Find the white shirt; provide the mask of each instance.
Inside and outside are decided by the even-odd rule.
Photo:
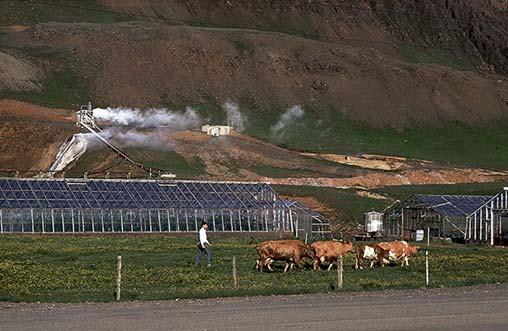
[[[202,227],[199,231],[199,243],[204,247],[205,244],[210,244],[207,239],[207,236],[206,229]]]

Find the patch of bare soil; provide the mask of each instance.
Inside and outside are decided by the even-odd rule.
[[[23,119],[31,121],[57,122],[62,123],[71,123],[75,120],[75,115],[73,111],[62,109],[50,108],[36,105],[31,103],[6,99],[0,100],[0,116],[5,117],[10,117],[18,119]]]
[[[39,90],[41,87],[38,81],[42,76],[42,70],[35,65],[31,63],[26,59],[6,53],[0,51],[0,89],[6,89],[16,91],[24,91]]]
[[[30,27],[31,26],[23,25],[11,25],[6,27],[0,28],[1,31],[2,29],[11,32],[21,32],[29,29]]]
[[[419,170],[411,170],[396,174],[373,172],[366,175],[362,175],[350,178],[263,178],[263,180],[273,184],[290,185],[303,185],[325,187],[348,188],[355,187],[369,189],[386,186],[409,185],[434,184],[445,184],[474,183],[504,181],[508,180],[508,173],[504,172],[496,172],[479,169],[439,169],[431,170],[421,169]]]
[[[17,122],[11,122],[0,125],[0,155],[0,169],[12,169],[21,171],[32,170],[49,170],[50,167],[62,143],[66,141],[72,134],[73,130],[48,125]]]
[[[373,199],[380,200],[387,200],[391,199],[387,197],[379,194],[367,191],[362,190],[358,190],[357,192],[356,190],[356,195],[357,195],[361,197]]]
[[[366,156],[356,156],[336,154],[324,154],[306,153],[302,153],[305,155],[315,157],[342,164],[350,165],[368,169],[372,169],[390,171],[394,171],[404,169],[411,167],[407,163],[405,159],[386,156],[376,156],[372,155]]]
[[[72,126],[72,117],[70,112],[65,110],[48,108],[34,105],[29,103],[10,100],[0,100],[0,169],[29,170],[48,170],[54,159],[62,143],[72,136],[78,130]]]

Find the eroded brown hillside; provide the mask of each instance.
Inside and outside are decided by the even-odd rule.
[[[336,40],[351,38],[361,40],[387,41],[390,35],[396,40],[408,43],[449,49],[458,54],[463,53],[495,67],[500,72],[508,73],[508,3],[504,0],[390,0],[324,1],[320,0],[304,1],[221,0],[217,1],[182,0],[162,0],[149,3],[138,0],[101,0],[100,2],[110,8],[144,16],[148,19],[163,18],[174,22],[235,27],[240,26],[266,30],[274,30]]]
[[[261,110],[268,111],[273,105],[285,106],[300,104],[307,108],[322,111],[332,109],[356,120],[361,120],[376,126],[407,127],[413,125],[432,125],[445,121],[459,121],[471,124],[485,124],[501,119],[508,109],[508,99],[504,92],[508,89],[508,83],[501,79],[495,79],[472,72],[463,72],[441,66],[408,64],[384,48],[353,46],[346,42],[324,42],[273,33],[201,28],[149,23],[130,22],[112,25],[56,23],[41,24],[32,29],[17,34],[17,40],[33,47],[43,45],[64,50],[78,62],[90,85],[97,101],[102,104],[147,107],[163,103],[168,100],[206,101],[210,96],[220,103],[227,99],[251,99]]]

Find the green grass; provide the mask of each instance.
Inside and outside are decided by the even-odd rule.
[[[164,236],[110,236],[80,237],[8,236],[0,237],[0,301],[57,302],[112,301],[114,296],[116,265],[117,254],[123,257],[122,300],[154,300],[184,298],[202,298],[223,296],[263,295],[328,292],[335,288],[336,272],[294,271],[284,275],[279,267],[274,273],[260,273],[253,270],[257,254],[253,245],[239,239],[215,239],[212,234],[214,261],[213,268],[203,270],[193,265],[195,250],[195,238],[172,238]],[[504,249],[492,249],[481,246],[431,246],[430,259],[431,287],[457,286],[508,281],[505,267],[508,262],[508,251]],[[418,255],[406,270],[398,266],[358,271],[352,270],[353,256],[347,256],[345,260],[344,282],[346,291],[395,289],[424,287],[424,263],[423,254]],[[233,255],[237,258],[239,290],[232,290],[231,263]]]
[[[201,160],[196,158],[190,162],[174,151],[162,151],[145,148],[131,148],[121,149],[134,160],[142,162],[145,166],[168,171],[175,174],[179,179],[187,179],[194,178],[206,174],[205,167]],[[84,172],[91,172],[91,169],[97,169],[99,163],[108,155],[112,153],[109,149],[92,149],[84,154],[76,163],[67,174],[70,176],[82,176]],[[121,160],[118,160],[107,166],[112,166]],[[99,170],[108,171],[104,167]],[[122,164],[127,164],[124,160]]]
[[[494,195],[500,192],[508,183],[498,182],[491,183],[483,183],[461,184],[437,185],[415,185],[393,186],[380,188],[373,190],[374,192],[390,196],[391,198],[401,200],[406,198],[414,194],[433,194],[438,195],[442,194],[451,195]]]
[[[262,140],[267,141],[285,148],[296,150],[328,153],[351,154],[368,153],[389,155],[428,160],[451,165],[480,167],[492,169],[507,169],[508,159],[508,137],[507,122],[499,122],[486,127],[477,127],[458,122],[447,122],[435,127],[415,127],[399,131],[389,128],[374,128],[365,123],[355,122],[332,109],[325,112],[315,112],[307,111],[303,117],[291,125],[280,135],[273,135],[270,128],[276,123],[284,110],[277,106],[271,107],[271,111],[261,111],[251,98],[247,97],[239,99],[240,110],[249,118],[245,133]],[[226,122],[225,114],[211,96],[203,95],[198,103],[184,100],[178,103],[168,101],[162,98],[161,103],[173,109],[183,109],[185,105],[190,105],[211,122],[222,123]]]
[[[326,187],[298,186],[271,185],[278,194],[290,196],[312,197],[324,204],[328,207],[340,211],[345,217],[352,218],[359,220],[363,217],[363,213],[373,208],[376,209],[382,209],[382,207],[388,203],[386,200],[380,200],[358,196],[355,189],[342,189]]]
[[[303,168],[298,168],[292,169],[275,167],[262,164],[254,164],[249,167],[249,170],[251,170],[259,175],[274,178],[302,177],[318,177],[325,176],[323,173]]]
[[[43,90],[37,91],[0,91],[0,96],[7,98],[26,101],[49,107],[71,108],[75,109],[89,98],[90,94],[86,83],[80,77],[78,72],[69,65],[60,68],[56,68],[47,74],[40,82]]]
[[[474,67],[467,59],[459,57],[449,52],[442,50],[431,49],[423,48],[418,48],[407,45],[400,45],[399,47],[402,57],[409,62],[417,64],[423,63],[428,64],[435,64],[449,67],[457,70],[466,71],[470,71],[474,69]]]
[[[303,150],[319,152],[352,154],[363,153],[384,154],[411,158],[426,159],[443,163],[499,169],[506,169],[508,162],[508,131],[504,122],[488,127],[474,127],[456,122],[449,122],[437,127],[418,127],[406,129],[400,132],[394,129],[386,128],[374,128],[364,123],[354,122],[338,113],[332,110],[322,113],[306,112],[302,119],[287,127],[283,134],[278,136],[273,136],[269,128],[277,122],[281,112],[249,111],[249,125],[246,132],[254,137],[296,150]]]
[[[179,154],[173,151],[163,151],[144,149],[135,149],[131,148],[126,150],[127,153],[136,159],[143,160],[145,166],[150,167],[168,170],[176,174],[178,178],[192,178],[206,174],[205,166],[200,159],[196,157],[192,161],[188,161]]]

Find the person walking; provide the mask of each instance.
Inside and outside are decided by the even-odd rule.
[[[196,265],[199,265],[203,251],[206,255],[207,261],[207,267],[211,267],[212,255],[210,248],[211,244],[209,243],[207,239],[207,235],[208,223],[204,221],[201,223],[201,227],[199,231],[198,250],[196,258]]]

